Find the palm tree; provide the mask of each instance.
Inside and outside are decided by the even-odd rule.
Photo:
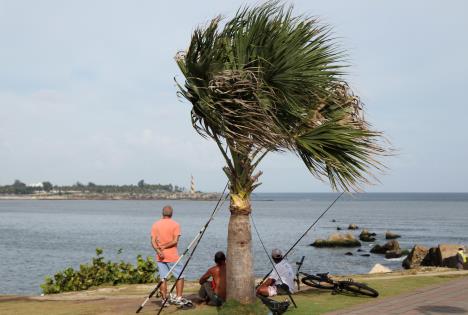
[[[251,211],[250,194],[259,185],[257,181],[262,172],[254,173],[255,169],[268,152],[291,151],[298,155],[312,174],[320,179],[328,179],[334,189],[355,190],[368,181],[372,171],[382,166],[374,157],[385,153],[385,148],[380,145],[381,133],[370,129],[362,114],[362,105],[343,78],[344,71],[343,52],[339,50],[330,34],[330,28],[322,25],[316,19],[292,15],[292,7],[285,7],[274,0],[258,6],[241,8],[222,28],[219,16],[206,26],[194,30],[188,50],[177,54],[176,61],[185,78],[184,84],[179,84],[179,93],[192,104],[191,117],[193,126],[199,134],[214,140],[226,161],[225,172],[230,184],[230,216],[228,232],[227,298],[250,304],[254,298],[254,283],[249,215]]]

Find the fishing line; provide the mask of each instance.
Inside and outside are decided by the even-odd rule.
[[[227,194],[221,204],[219,205],[220,202],[224,193],[228,186],[229,182],[228,182],[224,190],[212,215],[206,223],[204,227],[201,229],[200,234],[194,247],[189,255],[180,272],[179,275],[174,283],[171,288],[165,300],[163,300],[159,310],[157,314],[159,315],[162,311],[175,287],[176,287],[177,281],[179,281],[181,277],[197,248],[209,224],[213,219],[214,215],[217,211],[218,209],[222,207],[222,206],[229,196],[229,194]]]
[[[340,198],[345,192],[342,192],[323,212],[309,227],[299,238],[289,249],[284,255],[283,257],[286,258],[286,257],[297,245],[307,234],[315,225],[331,208]],[[261,285],[267,278],[271,273],[274,270],[270,270],[270,272],[262,279],[257,287]]]
[[[278,276],[282,283],[284,283],[277,269],[276,270],[276,266],[268,252],[260,235],[257,228],[254,220],[252,214],[250,214],[251,220],[252,220],[252,224],[254,228],[262,246],[264,250],[264,251],[268,258],[274,270]],[[287,292],[288,296],[295,307],[296,309],[297,307],[297,306],[293,298],[292,297],[291,292],[289,286]],[[283,258],[284,260],[285,256],[283,256]]]
[[[148,296],[144,301],[139,307],[135,313],[139,313],[152,296],[154,295],[161,286],[164,281],[166,281],[169,276],[177,265],[182,259],[189,251],[195,242],[198,240],[197,245],[198,245],[200,239],[201,239],[209,224],[213,219],[216,213],[221,207],[220,203],[228,187],[229,181],[225,187],[208,220],[195,237],[190,243],[187,247],[183,253],[170,269],[168,273],[163,279],[159,281],[156,287],[152,290]],[[226,195],[223,202],[226,200],[228,195]],[[171,293],[172,291],[174,289],[171,289]]]

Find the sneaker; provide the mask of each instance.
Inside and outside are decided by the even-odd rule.
[[[170,294],[168,299],[168,303],[174,305],[178,304],[177,303],[177,299],[175,294],[171,293]]]
[[[181,306],[185,304],[186,304],[185,298],[184,300],[181,296],[178,297],[176,297],[174,303],[176,305]]]
[[[171,302],[166,299],[164,300],[165,299],[161,299],[160,304],[162,307],[164,304],[164,307],[168,307],[169,306],[169,302]]]

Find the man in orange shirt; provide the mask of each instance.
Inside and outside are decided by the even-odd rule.
[[[151,239],[152,245],[156,253],[156,257],[160,278],[162,279],[167,277],[170,269],[172,268],[179,258],[177,247],[180,235],[180,227],[178,223],[172,219],[173,210],[171,206],[168,205],[163,207],[162,214],[162,218],[153,224],[151,232]],[[183,276],[182,275],[176,284],[176,298],[172,303],[180,305],[184,304],[182,297],[184,282]],[[167,299],[167,282],[163,281],[160,290],[163,299]],[[175,277],[179,277],[182,267],[179,263],[172,271]]]

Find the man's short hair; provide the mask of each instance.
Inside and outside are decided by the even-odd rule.
[[[173,208],[169,205],[167,205],[163,207],[162,211],[162,215],[166,217],[172,217],[173,213]]]
[[[220,263],[226,260],[226,258],[224,252],[220,251],[218,251],[215,255],[214,259],[215,263],[219,264]]]
[[[461,250],[464,251],[464,249],[465,248],[461,247],[457,250]]]

